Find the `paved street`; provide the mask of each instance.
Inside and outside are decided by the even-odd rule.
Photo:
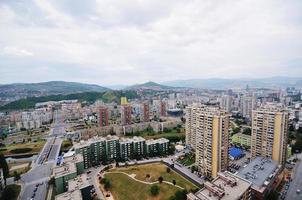
[[[286,200],[301,200],[302,198],[302,163],[302,154],[299,154],[298,157],[299,161],[296,164],[296,165],[293,170],[294,170],[292,176],[293,180],[290,183],[290,185],[288,191],[286,195]],[[296,193],[297,189],[299,189],[301,190],[300,194]]]
[[[65,134],[64,123],[63,125],[62,120],[60,114],[56,111],[55,118],[55,122],[53,126],[50,131],[50,136],[47,141],[42,150],[38,156],[31,170],[25,174],[21,176],[21,181],[23,182],[22,186],[22,190],[20,196],[21,200],[27,200],[31,199],[40,200],[44,200],[46,197],[49,179],[50,179],[52,167],[56,164],[56,160],[59,154],[60,148],[63,140],[59,137]]]

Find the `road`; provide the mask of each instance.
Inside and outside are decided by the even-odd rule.
[[[28,200],[32,199],[37,200],[42,200],[46,199],[47,190],[52,168],[55,166],[57,158],[59,154],[60,148],[63,140],[59,137],[64,135],[65,133],[64,125],[61,116],[61,114],[56,110],[54,124],[52,125],[48,139],[42,150],[33,164],[31,170],[25,174],[21,176],[22,186],[22,190],[20,196],[20,200]]]
[[[290,183],[290,185],[286,195],[286,200],[301,200],[302,198],[302,163],[302,154],[299,154],[298,157],[299,160],[297,162],[293,170],[293,172],[292,176],[293,180]],[[299,194],[296,192],[298,188],[299,189],[301,190],[301,193]]]

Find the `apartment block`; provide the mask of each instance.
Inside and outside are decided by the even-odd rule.
[[[169,144],[169,140],[164,138],[159,138],[161,139],[152,140],[154,139],[148,140],[146,142],[146,151],[147,155],[152,157],[153,156],[159,155],[163,155],[167,153],[168,152]]]
[[[268,104],[252,112],[252,129],[251,144],[252,158],[256,158],[258,156],[267,157],[271,158],[276,161],[280,164],[284,165],[286,158],[286,154],[288,131],[288,113],[282,108],[272,104]]]
[[[169,145],[169,140],[163,138],[154,140],[146,140],[142,137],[124,138],[119,138],[116,136],[110,136],[104,137],[98,137],[92,138],[86,141],[82,141],[79,143],[74,144],[75,152],[83,156],[84,165],[84,169],[101,164],[103,162],[109,162],[113,160],[124,160],[136,158],[140,158],[146,156],[151,156],[167,154]]]
[[[250,200],[251,198],[251,182],[248,181],[244,179],[229,172],[222,172],[224,173],[219,172],[216,178],[211,182],[206,182],[204,183],[204,187],[196,193],[195,194],[191,193],[190,192],[187,196],[187,200]]]
[[[215,178],[218,172],[227,170],[228,164],[229,137],[230,121],[230,115],[225,111],[217,107],[211,106],[201,105],[197,105],[187,109],[191,112],[188,116],[187,114],[186,128],[188,129],[186,137],[187,137],[186,141],[196,146],[196,164],[202,173],[209,177]]]

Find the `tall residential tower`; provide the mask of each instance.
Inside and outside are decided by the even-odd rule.
[[[201,105],[199,106],[194,106],[187,109],[186,128],[190,130],[186,132],[186,140],[192,147],[196,146],[196,164],[201,171],[207,176],[215,178],[218,172],[227,170],[228,164],[229,135],[230,121],[230,116],[227,112],[216,107]]]
[[[282,108],[275,105],[266,105],[252,112],[252,132],[251,143],[252,157],[254,158],[257,156],[269,157],[276,161],[280,164],[284,165],[286,158],[286,150],[288,130],[288,113]]]

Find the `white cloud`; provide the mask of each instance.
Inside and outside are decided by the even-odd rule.
[[[19,57],[20,55],[20,57],[27,56],[31,56],[35,55],[31,52],[27,50],[16,47],[8,46],[10,47],[4,47],[2,51],[2,54],[10,56],[15,56]]]
[[[195,0],[181,1],[169,0],[165,1],[121,0],[84,1],[59,0],[55,1],[35,0],[29,2],[13,3],[9,0],[0,2],[0,49],[2,49],[0,69],[10,65],[18,69],[16,62],[22,63],[24,58],[29,68],[47,66],[60,74],[60,78],[67,80],[91,82],[102,84],[113,84],[142,82],[147,80],[162,81],[177,79],[220,77],[249,77],[281,75],[293,76],[302,73],[302,68],[296,67],[302,64],[302,42],[301,38],[302,2],[297,0],[286,2],[279,0],[245,0],[235,1],[231,0],[219,1],[208,0],[200,1]],[[15,82],[16,77],[7,75],[5,82]],[[47,78],[56,80],[58,76],[50,74]],[[27,73],[28,81],[32,80],[34,75]],[[21,57],[13,60],[9,54]]]

